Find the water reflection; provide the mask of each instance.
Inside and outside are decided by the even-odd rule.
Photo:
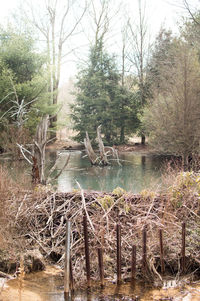
[[[63,290],[64,290],[63,282],[64,282],[61,271],[52,267],[48,267],[46,271],[26,275],[23,281],[23,285],[19,285],[19,279],[15,279],[8,282],[8,287],[1,293],[1,301],[9,301],[13,300],[18,301],[88,301],[111,301],[113,300],[134,301],[138,300],[143,301],[153,301],[168,300],[181,301],[179,300],[195,301],[199,300],[200,292],[200,281],[191,286],[185,284],[181,282],[173,288],[154,288],[146,283],[138,282],[121,284],[120,286],[107,282],[105,287],[102,290],[99,283],[93,283],[91,290],[81,290],[75,291],[67,300],[64,296]]]
[[[123,153],[119,155],[123,166],[118,166],[116,162],[113,162],[112,166],[100,167],[92,166],[87,158],[84,157],[85,153],[78,151],[59,151],[55,152],[49,151],[46,156],[47,160],[47,172],[53,165],[58,152],[60,156],[57,168],[52,176],[54,176],[60,170],[65,163],[68,155],[70,152],[70,160],[67,167],[59,177],[54,185],[58,185],[59,191],[67,192],[78,188],[76,182],[77,180],[83,189],[88,190],[108,191],[112,191],[118,186],[123,188],[127,191],[131,191],[135,193],[153,186],[152,190],[161,184],[161,165],[167,159],[160,156],[149,155],[138,153]],[[27,186],[27,181],[31,182],[31,166],[25,161],[18,162],[10,160],[1,160],[0,163],[7,167],[13,178]]]
[[[124,153],[119,156],[122,161],[122,166],[118,166],[115,162],[112,166],[101,167],[91,166],[91,165],[87,158],[83,158],[83,154],[79,151],[76,152],[72,152],[69,164],[66,169],[58,179],[58,189],[65,192],[70,191],[74,188],[77,189],[76,181],[78,181],[83,189],[90,190],[96,190],[111,191],[118,186],[123,188],[127,191],[131,191],[136,193],[153,185],[160,185],[161,168],[164,158],[158,156],[154,156],[131,153]],[[58,168],[61,168],[64,164],[68,152],[62,152]]]

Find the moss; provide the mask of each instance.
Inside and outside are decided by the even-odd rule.
[[[156,195],[157,194],[153,191],[148,190],[145,190],[141,191],[140,195],[142,196],[140,197],[147,199],[147,198],[154,199]]]
[[[105,195],[104,197],[98,198],[97,197],[97,201],[102,205],[102,207],[106,210],[111,207],[114,203],[115,201],[114,197],[113,197],[110,195]]]
[[[123,188],[119,187],[118,187],[114,189],[112,193],[112,194],[118,196],[116,197],[120,197],[123,196],[126,192]]]

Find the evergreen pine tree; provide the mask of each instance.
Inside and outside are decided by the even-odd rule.
[[[79,73],[77,85],[76,103],[72,107],[72,118],[74,122],[74,128],[78,133],[76,138],[79,142],[84,140],[86,130],[93,142],[96,136],[96,129],[101,123],[102,127],[102,132],[104,135],[104,142],[108,144],[120,142],[123,143],[125,139],[125,134],[129,131],[134,131],[138,125],[137,108],[134,95],[120,85],[120,77],[114,59],[107,54],[104,50],[102,41],[100,39],[93,48],[91,48],[88,67],[84,69]]]

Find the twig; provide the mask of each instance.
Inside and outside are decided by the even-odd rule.
[[[33,165],[33,164],[26,156],[24,152],[24,149],[27,153],[32,154],[30,152],[21,145],[17,143],[16,144],[20,149],[21,153],[27,162],[31,165]]]
[[[95,231],[95,230],[90,218],[86,207],[86,204],[83,190],[80,185],[78,181],[76,179],[76,182],[80,190],[81,194],[83,207],[86,214],[88,220],[93,231],[94,233]]]

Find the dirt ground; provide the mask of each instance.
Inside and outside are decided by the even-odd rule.
[[[113,145],[113,148],[117,149],[120,152],[141,152],[146,153],[153,152],[152,148],[148,145],[148,141],[146,144],[147,145],[141,145],[140,141],[140,137],[132,137],[134,138],[130,138],[127,144],[119,145]],[[51,144],[47,146],[47,149],[58,150],[79,150],[84,149],[84,145],[75,141],[71,139],[63,139],[61,140],[57,139],[56,142]]]

